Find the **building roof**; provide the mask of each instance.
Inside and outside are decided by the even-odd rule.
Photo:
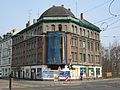
[[[82,20],[81,20],[84,26],[85,27],[93,30],[100,31],[102,30],[98,29],[100,28],[95,25],[84,19]]]
[[[43,18],[44,17],[69,17],[67,16],[75,17],[74,14],[69,10],[71,9],[68,9],[64,8],[63,4],[62,6],[54,6],[45,11],[40,17],[39,19]]]

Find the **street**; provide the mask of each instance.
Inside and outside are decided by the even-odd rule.
[[[65,89],[74,90],[120,90],[120,79],[116,78],[117,79],[112,79],[96,80],[90,80],[86,81],[88,80],[82,81],[66,81],[68,82],[62,81],[57,82],[51,81],[35,81],[19,80],[13,80],[12,86],[12,90],[67,90]],[[9,81],[7,80],[0,80],[0,90],[9,90]]]

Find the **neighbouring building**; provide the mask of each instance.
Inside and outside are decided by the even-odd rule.
[[[3,37],[0,37],[0,71],[2,75],[2,78],[8,78],[10,73],[11,73],[11,69],[12,55],[12,35],[13,35],[19,31],[15,29],[12,30],[12,31],[8,33],[3,35]]]
[[[0,72],[2,72],[1,64],[2,62],[1,63],[2,60],[2,56],[1,58],[2,52],[2,42],[1,44],[2,40],[2,37],[0,35]]]
[[[54,75],[57,71],[60,71],[59,76],[60,78],[64,77],[67,73],[68,77],[70,73],[72,79],[79,79],[80,77],[80,73],[82,73],[84,78],[90,78],[92,77],[97,78],[102,77],[102,69],[100,55],[100,32],[101,30],[96,26],[89,22],[83,18],[83,14],[81,14],[81,18],[76,18],[70,9],[66,9],[63,5],[61,6],[54,6],[45,11],[36,21],[34,18],[32,26],[31,24],[30,26],[30,21],[26,24],[26,28],[22,30],[17,34],[12,37],[12,43],[13,41],[12,50],[12,69],[15,77],[19,78],[34,79],[53,79]],[[67,65],[72,65],[73,68],[69,70]],[[65,71],[69,71],[67,72],[65,74]]]
[[[12,37],[11,39],[12,35],[11,33],[8,33],[2,36],[4,37],[1,39],[0,50],[0,55],[1,53],[0,57],[1,57],[0,63],[0,67],[2,74],[2,78],[8,78],[8,77],[11,72],[11,67],[12,53]]]

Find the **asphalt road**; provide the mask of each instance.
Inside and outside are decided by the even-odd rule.
[[[68,90],[66,89],[73,90],[120,90],[120,79],[116,78],[118,79],[108,79],[100,80],[84,81],[70,81],[72,82],[68,81],[67,82],[63,81],[55,82],[53,81],[34,81],[18,80],[13,80],[12,89],[13,90]],[[0,90],[9,90],[8,86],[9,84],[8,80],[0,80]]]

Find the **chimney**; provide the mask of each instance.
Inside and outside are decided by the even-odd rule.
[[[72,9],[68,8],[69,11],[72,11],[70,10]]]
[[[4,40],[6,37],[5,33],[3,36]]]
[[[14,29],[13,28],[12,33],[15,33],[16,30]]]
[[[36,23],[36,19],[33,19],[33,24]]]
[[[26,24],[26,28],[30,26],[30,22],[29,20]]]
[[[80,14],[80,19],[83,20],[84,18],[83,17],[83,13]]]
[[[63,7],[64,7],[64,5],[60,5]]]
[[[52,6],[55,7],[55,5]]]

